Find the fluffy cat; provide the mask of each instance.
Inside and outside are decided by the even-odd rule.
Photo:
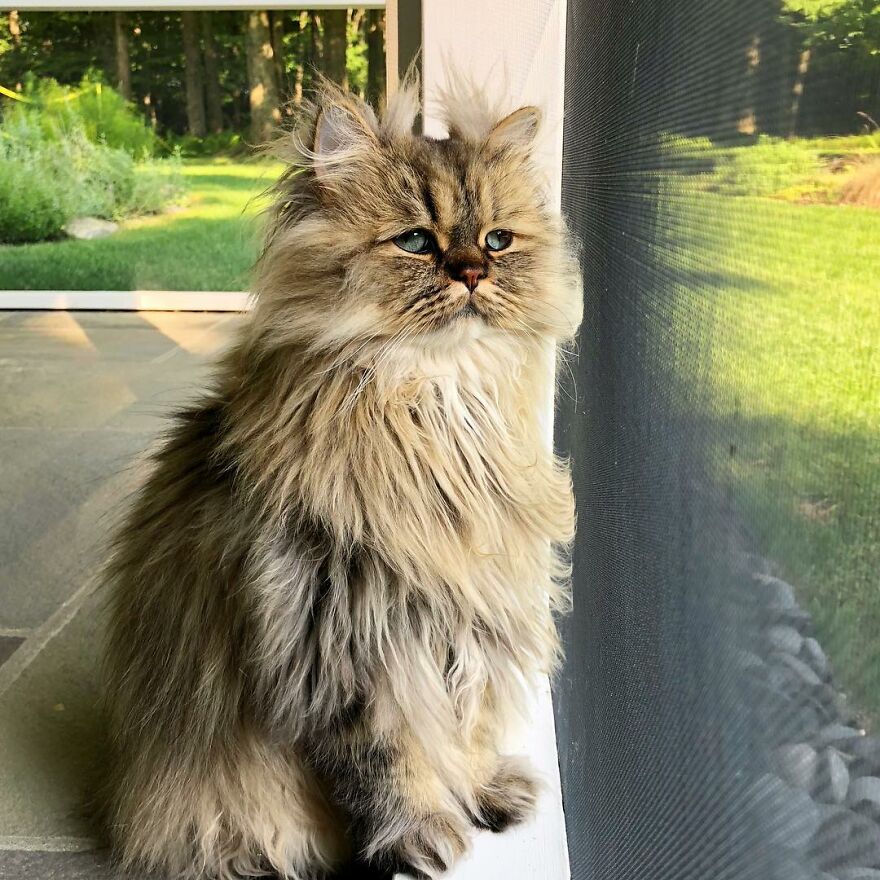
[[[114,749],[107,822],[123,864],[186,878],[227,878],[272,872],[296,880],[323,876],[353,855],[382,868],[435,878],[465,850],[473,826],[498,831],[530,815],[537,786],[525,762],[500,753],[504,727],[536,675],[551,671],[559,650],[551,611],[565,602],[565,547],[573,535],[573,505],[568,470],[549,450],[543,427],[548,349],[575,333],[581,310],[577,268],[565,227],[548,207],[531,155],[541,117],[529,106],[499,120],[473,95],[445,98],[449,137],[438,141],[411,133],[419,107],[415,87],[401,89],[381,118],[356,98],[323,85],[297,136],[286,136],[292,165],[279,182],[255,282],[256,304],[205,397],[178,415],[119,536],[108,572],[110,596],[106,676]]]

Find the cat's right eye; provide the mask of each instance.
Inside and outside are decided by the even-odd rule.
[[[394,243],[400,248],[408,253],[417,254],[425,254],[431,252],[434,248],[434,240],[431,234],[427,231],[423,229],[413,229],[405,232],[395,238]]]

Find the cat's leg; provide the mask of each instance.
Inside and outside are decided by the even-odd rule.
[[[316,880],[349,856],[343,822],[326,800],[310,768],[292,751],[246,734],[214,749],[210,757],[183,762],[171,752],[152,758],[147,752],[126,764],[124,774],[117,781],[110,826],[125,868],[156,869],[169,878],[220,880],[274,874],[285,880]]]
[[[470,812],[451,788],[450,781],[438,768],[435,754],[431,756],[402,717],[391,733],[387,726],[378,734],[376,724],[363,722],[349,725],[316,743],[315,758],[326,775],[336,800],[350,816],[350,836],[364,861],[384,870],[403,871],[420,877],[435,878],[448,870],[469,846]],[[456,738],[453,730],[449,742]],[[438,750],[446,744],[437,743]]]
[[[481,703],[479,719],[468,741],[469,762],[473,773],[475,801],[472,818],[477,827],[499,833],[530,818],[535,810],[539,787],[533,771],[525,758],[500,754],[499,751],[507,724],[506,716],[493,689],[489,686]]]

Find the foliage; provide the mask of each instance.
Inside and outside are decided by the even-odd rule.
[[[114,28],[119,25],[127,41],[132,100],[127,106],[160,138],[168,140],[189,130],[184,97],[188,72],[185,62],[180,12],[160,11],[98,12],[20,12],[21,36],[17,43],[8,36],[4,13],[0,13],[0,85],[15,89],[30,76],[40,79],[52,78],[63,86],[78,89],[87,71],[91,83],[102,79],[105,84],[118,83]],[[202,71],[203,77],[215,76],[211,83],[219,97],[223,128],[244,133],[249,125],[251,83],[249,79],[245,33],[245,14],[240,11],[217,11],[199,14],[200,22],[209,16],[217,64]],[[273,48],[280,56],[277,68],[283,99],[296,98],[298,88],[309,90],[314,72],[323,70],[322,15],[302,11],[272,10],[270,18],[283,36]],[[365,91],[368,67],[362,9],[348,12],[348,86],[359,95]],[[115,125],[104,122],[102,131],[109,145],[125,147],[138,156],[145,144],[131,145],[131,131],[118,138]],[[92,90],[82,101],[98,104],[98,94]],[[202,33],[201,46],[204,58],[208,38]],[[107,113],[106,103],[93,111]]]
[[[240,133],[231,131],[225,131],[209,134],[202,138],[187,134],[181,136],[171,135],[167,138],[163,146],[165,152],[177,152],[184,158],[200,158],[212,156],[237,156],[246,154],[248,149]]]
[[[39,162],[4,157],[0,164],[0,243],[19,243],[35,241],[56,237],[67,218],[59,193]]]
[[[762,136],[756,145],[719,150],[711,179],[712,187],[727,194],[745,196],[763,196],[772,195],[816,173],[820,167],[818,151],[797,141],[776,139]]]
[[[368,75],[368,62],[366,38],[362,23],[365,14],[363,10],[359,10],[350,16],[347,27],[348,37],[346,54],[349,88],[361,96],[365,95]]]
[[[829,42],[841,49],[861,47],[870,54],[880,54],[880,3],[875,0],[783,0],[783,8],[789,21],[801,30],[806,46]]]
[[[21,104],[8,113],[0,125],[1,207],[0,242],[35,241],[59,236],[65,223],[77,215],[116,219],[135,214],[159,211],[167,203],[179,197],[182,191],[178,159],[158,161],[142,156],[138,164],[129,152],[90,138],[86,124],[71,111],[64,114],[63,120],[47,119],[42,106]]]
[[[39,108],[38,123],[50,139],[61,140],[71,131],[82,132],[92,143],[103,143],[112,148],[125,150],[133,156],[152,155],[156,144],[156,136],[130,104],[117,91],[103,84],[100,74],[89,70],[76,87],[64,86],[51,79],[36,80],[32,77],[27,78],[23,96],[28,103],[14,103],[5,110],[4,118],[13,122],[21,114],[31,114],[34,107]]]

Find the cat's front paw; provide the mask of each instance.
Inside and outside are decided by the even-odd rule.
[[[475,818],[475,824],[479,827],[498,833],[529,818],[535,811],[538,792],[538,786],[526,762],[516,758],[506,757],[502,759],[491,781],[477,792],[478,814]]]
[[[451,868],[455,861],[467,850],[469,843],[467,829],[457,817],[441,813],[436,813],[419,819],[390,844],[378,850],[371,861],[395,872],[402,872],[418,878],[437,878]]]

